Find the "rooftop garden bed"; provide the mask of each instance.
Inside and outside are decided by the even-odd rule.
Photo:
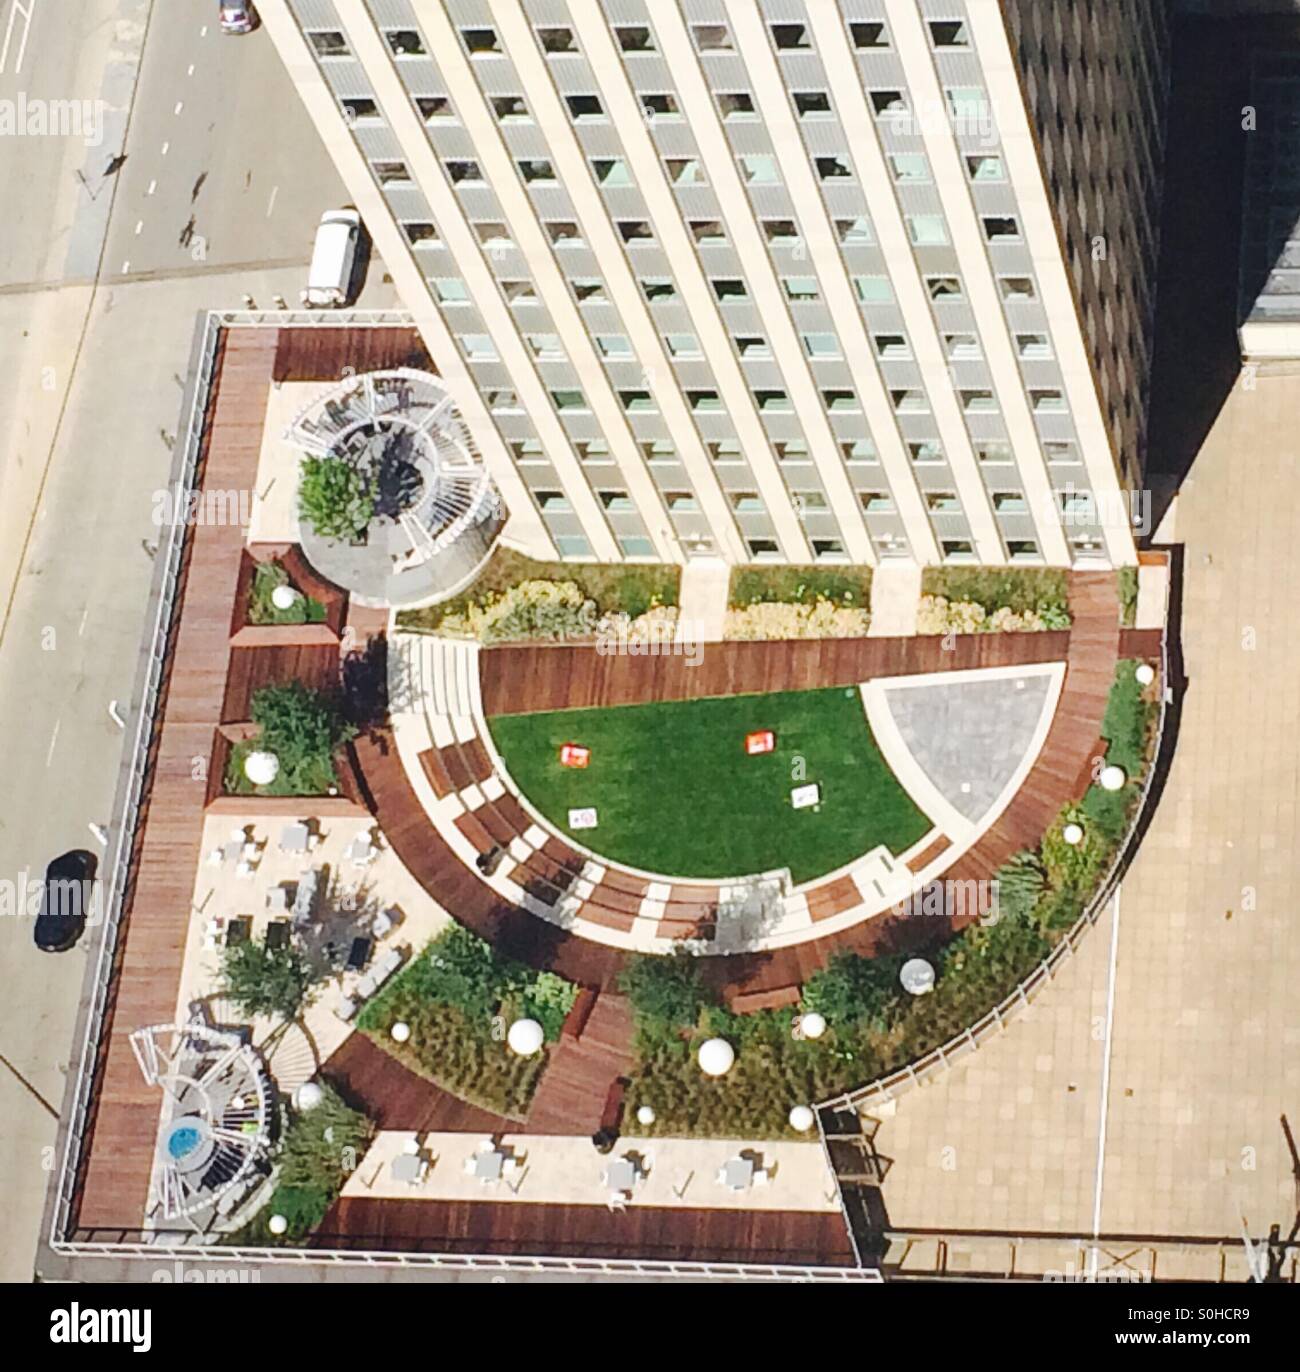
[[[671,876],[704,878],[738,876],[787,866],[798,883],[841,866],[882,843],[898,854],[922,837],[930,825],[895,778],[875,744],[857,689],[831,689],[495,717],[490,723],[495,743],[518,787],[556,828],[612,860]],[[790,791],[802,783],[818,783],[822,792],[817,806],[794,810]],[[586,768],[563,767],[558,753],[565,742],[591,749]],[[598,827],[574,832],[568,823],[570,809],[595,807]],[[746,735],[765,730],[775,732],[772,752],[748,755]]]
[[[1069,628],[1071,621],[1068,599],[1068,576],[1064,570],[1049,568],[961,567],[925,567],[922,578],[922,594],[918,615],[918,634],[1054,630]]]
[[[1119,601],[1120,622],[1122,627],[1131,628],[1135,625],[1139,585],[1139,571],[1137,567],[1127,566],[1119,569],[1117,577],[1117,590]]]
[[[576,987],[552,973],[540,972],[498,956],[491,946],[458,924],[451,924],[441,933],[359,1013],[358,1028],[410,1069],[463,1100],[508,1117],[524,1119],[546,1061],[546,1052],[523,1058],[510,1050],[505,1041],[509,1023],[521,1016],[538,1020],[549,1042],[556,1040],[577,994]],[[400,1020],[410,1025],[410,1039],[400,1046],[391,1039],[390,1026]]]
[[[252,722],[258,727],[256,736],[233,745],[227,762],[224,781],[227,795],[320,796],[332,793],[338,782],[334,752],[355,734],[355,728],[344,719],[335,700],[296,682],[263,687],[254,693],[251,704]],[[244,764],[250,752],[270,752],[278,759],[279,771],[268,785],[255,785],[245,774]]]
[[[249,596],[247,622],[253,626],[315,624],[325,622],[327,614],[326,606],[319,601],[300,592],[292,606],[282,609],[275,605],[272,597],[278,587],[293,585],[288,573],[278,561],[260,563],[255,570]]]
[[[865,637],[870,625],[871,568],[867,567],[785,566],[752,565],[732,570],[724,637],[736,640],[772,640],[798,638]]]

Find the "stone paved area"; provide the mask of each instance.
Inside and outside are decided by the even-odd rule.
[[[1052,685],[1048,677],[1040,674],[981,680],[887,687],[885,696],[899,732],[927,777],[962,816],[976,823],[999,796],[1029,748]]]

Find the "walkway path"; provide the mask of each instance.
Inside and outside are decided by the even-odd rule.
[[[617,1079],[631,1069],[635,1060],[632,1050],[633,1022],[627,999],[608,990],[597,994],[584,990],[570,1015],[559,1043],[550,1052],[550,1060],[535,1094],[526,1126],[531,1133],[593,1136],[602,1126],[609,1094]]]
[[[690,559],[683,567],[679,593],[678,642],[715,643],[721,641],[725,625],[730,583],[731,565],[719,559]]]
[[[915,634],[919,601],[922,585],[922,567],[909,561],[887,560],[874,569],[871,584],[871,621],[869,631],[871,637],[903,637]]]

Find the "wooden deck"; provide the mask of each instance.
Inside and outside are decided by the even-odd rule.
[[[173,1021],[196,872],[200,861],[206,786],[193,778],[193,758],[209,756],[225,697],[233,607],[245,541],[241,525],[200,523],[189,529],[184,608],[175,636],[161,724],[157,732],[146,823],[137,836],[133,886],[119,954],[111,1013],[103,1042],[92,1136],[77,1193],[77,1223],[83,1227],[136,1228],[145,1212],[162,1099],[156,1088],[146,1086],[127,1039],[136,1028]],[[203,487],[220,490],[246,489],[255,481],[265,403],[276,346],[274,331],[229,331],[223,339],[202,472]]]
[[[359,374],[374,370],[407,367],[436,372],[418,330],[412,327],[358,328],[321,326],[279,330],[274,362],[274,381],[340,381],[347,366]]]
[[[878,677],[1062,661],[1066,656],[1071,635],[1066,630],[1040,633],[967,635],[955,637],[946,650],[941,636],[895,638],[713,643],[703,645],[702,660],[694,667],[684,655],[651,657],[601,654],[588,645],[517,645],[484,649],[479,656],[484,715],[523,713],[852,685]]]
[[[599,1206],[479,1201],[470,1202],[375,1199],[349,1196],[336,1202],[309,1243],[314,1248],[373,1249],[471,1254],[545,1255],[564,1257],[785,1264],[848,1267],[855,1265],[844,1221],[839,1213],[647,1207],[633,1204],[620,1214]]]
[[[549,1051],[551,1056],[530,1108],[526,1130],[532,1134],[594,1135],[605,1122],[605,1105],[617,1080],[632,1069],[635,1059],[632,1051],[633,1021],[627,999],[608,990],[594,997],[584,990],[585,1003],[575,1006],[559,1042]]]

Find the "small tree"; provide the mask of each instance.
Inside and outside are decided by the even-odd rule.
[[[813,974],[803,987],[802,1002],[805,1009],[819,1012],[833,1025],[847,1026],[864,1020],[877,1027],[884,1024],[890,1008],[900,996],[898,978],[901,960],[898,956],[867,958],[851,952],[842,952],[833,956],[825,968]]]
[[[303,954],[291,945],[271,950],[250,940],[226,948],[222,968],[222,989],[241,1013],[251,1016],[258,1015],[293,1020],[302,1009],[313,978]]]
[[[310,456],[303,459],[299,476],[299,513],[320,537],[341,540],[356,540],[364,534],[375,513],[375,501],[369,480],[352,462],[337,456],[319,457]]]
[[[690,953],[680,952],[668,955],[639,955],[631,959],[621,975],[620,988],[628,997],[637,1019],[639,1032],[653,1036],[663,1036],[681,1028],[693,1028],[709,999],[702,982],[702,968]]]
[[[332,701],[328,697],[297,682],[264,687],[254,693],[251,704],[252,719],[259,727],[258,746],[274,753],[279,761],[287,794],[323,794],[335,780],[333,757],[335,749],[354,735],[354,728],[346,723]]]
[[[366,1115],[349,1107],[332,1087],[323,1084],[323,1097],[313,1109],[292,1113],[279,1150],[280,1182],[282,1186],[322,1191],[332,1200],[363,1156],[374,1133],[374,1126]]]

